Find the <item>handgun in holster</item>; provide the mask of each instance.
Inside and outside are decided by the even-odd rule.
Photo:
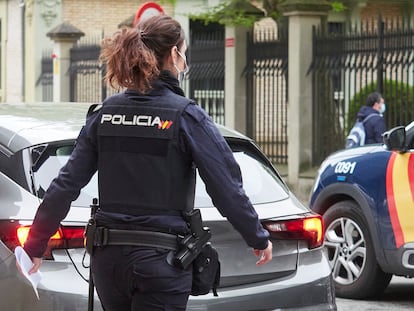
[[[191,233],[187,235],[181,240],[179,249],[176,253],[172,260],[173,265],[181,268],[186,269],[200,253],[202,249],[207,243],[211,237],[211,230],[207,227],[203,227],[202,223],[201,214],[199,209],[194,209],[189,212],[185,213],[185,218],[190,227]]]
[[[96,225],[95,214],[99,206],[98,204],[98,200],[94,197],[92,205],[90,205],[91,209],[91,216],[87,224],[85,229],[84,236],[85,242],[84,242],[86,250],[90,256],[91,254],[92,256],[93,252],[94,245],[96,230]]]

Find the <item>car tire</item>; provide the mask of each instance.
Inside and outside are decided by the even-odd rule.
[[[372,239],[365,218],[357,204],[353,201],[342,201],[331,206],[325,213],[323,217],[325,225],[325,239],[324,244],[332,270],[332,275],[335,283],[336,295],[339,297],[357,299],[371,298],[380,295],[388,285],[393,275],[383,272],[377,263]]]

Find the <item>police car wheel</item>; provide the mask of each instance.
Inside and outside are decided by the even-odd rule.
[[[325,230],[325,246],[332,271],[332,275],[335,283],[336,294],[338,297],[358,299],[374,297],[381,294],[388,285],[391,279],[392,275],[382,271],[377,262],[370,233],[368,229],[367,223],[358,206],[354,201],[342,201],[331,206],[324,214]]]

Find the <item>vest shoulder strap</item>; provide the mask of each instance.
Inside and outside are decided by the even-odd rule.
[[[87,117],[89,117],[89,116],[102,108],[102,104],[100,103],[98,104],[92,104],[89,108],[87,113]]]

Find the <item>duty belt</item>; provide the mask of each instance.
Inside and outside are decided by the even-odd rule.
[[[179,242],[179,236],[172,234],[167,233],[150,231],[138,230],[129,230],[111,229],[104,227],[97,227],[96,230],[94,240],[94,246],[121,245],[143,246],[145,247],[160,248],[177,251]]]

